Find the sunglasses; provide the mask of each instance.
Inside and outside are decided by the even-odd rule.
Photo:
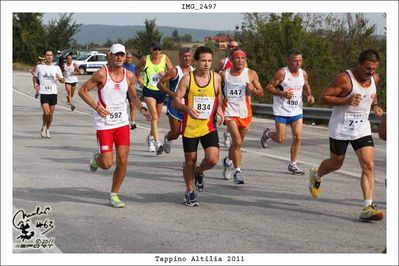
[[[153,51],[161,51],[163,49],[159,48],[153,48]]]
[[[234,48],[232,49],[239,48],[239,46],[233,46],[229,45],[229,48]]]

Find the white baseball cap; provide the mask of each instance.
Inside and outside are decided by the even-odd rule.
[[[126,54],[125,46],[124,46],[121,44],[113,44],[111,47],[110,52],[113,54],[119,53],[121,52],[125,54]]]

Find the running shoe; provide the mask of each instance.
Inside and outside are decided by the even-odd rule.
[[[111,206],[117,208],[121,208],[125,207],[125,206],[124,202],[120,200],[117,194],[116,194],[112,196],[111,196],[109,200],[110,207]]]
[[[223,134],[224,139],[224,143],[226,147],[230,147],[231,143],[231,134],[229,132],[225,131]]]
[[[172,141],[169,141],[165,135],[164,138],[164,144],[163,146],[165,153],[169,154],[170,153]]]
[[[194,191],[190,192],[185,193],[185,202],[186,206],[193,207],[199,206],[197,198],[198,198],[197,193]]]
[[[304,175],[305,173],[305,171],[300,169],[297,165],[296,163],[290,164],[292,163],[288,164],[288,169],[289,173],[296,175]]]
[[[199,173],[197,170],[198,167],[197,166],[194,172],[195,181],[195,185],[198,191],[198,192],[202,192],[204,188],[204,175],[203,173]]]
[[[267,148],[269,145],[270,141],[270,137],[268,135],[271,130],[269,129],[271,128],[266,128],[263,133],[261,139],[261,144],[263,148]]]
[[[42,128],[40,133],[42,138],[47,138],[46,129],[46,127],[42,127]]]
[[[226,162],[228,161],[228,157],[226,156],[223,160],[223,164],[224,168],[223,172],[223,176],[225,180],[229,180],[231,176],[231,171],[232,161],[230,160],[229,159],[230,163]]]
[[[51,138],[50,130],[48,129],[46,129],[46,138]]]
[[[236,185],[244,184],[244,177],[242,175],[241,171],[236,171],[233,176],[233,183]]]
[[[311,168],[309,172],[309,181],[308,186],[310,194],[315,198],[318,198],[320,195],[320,187],[321,181],[316,179],[315,177],[315,173],[317,173],[318,169],[319,168]]]
[[[74,111],[76,107],[72,104],[71,105],[71,111]]]
[[[100,157],[100,154],[97,152],[96,151],[93,155],[91,160],[90,161],[90,169],[93,173],[94,172],[98,169],[98,165],[96,159]]]
[[[161,142],[157,141],[155,147],[156,145],[156,154],[159,155],[163,153],[164,149],[164,148]]]
[[[383,219],[384,215],[384,213],[376,208],[376,206],[373,202],[372,204],[368,206],[363,208],[360,214],[359,219],[367,221],[378,221]]]
[[[148,148],[149,152],[154,152],[156,151],[155,142],[152,136],[150,135],[148,135],[147,140]]]
[[[137,126],[135,122],[130,122],[130,129],[133,130],[137,128]]]

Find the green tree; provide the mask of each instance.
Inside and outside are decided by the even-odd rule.
[[[78,24],[72,19],[73,13],[61,13],[59,19],[50,21],[46,28],[47,43],[50,48],[54,50],[63,50],[71,47],[72,37],[78,31],[81,24]]]
[[[13,61],[22,62],[31,64],[36,62],[38,56],[43,54],[45,46],[45,34],[44,27],[42,23],[42,19],[43,13],[13,13]]]
[[[181,41],[184,42],[192,42],[192,35],[188,34],[184,34],[186,35],[181,36]]]
[[[162,35],[156,26],[156,19],[150,20],[146,19],[144,23],[145,28],[144,31],[137,31],[134,39],[135,45],[137,49],[137,53],[136,57],[140,58],[144,55],[148,54],[151,43],[155,41],[160,41],[162,37]]]
[[[172,40],[175,42],[180,42],[180,37],[177,30],[174,30],[172,34]]]

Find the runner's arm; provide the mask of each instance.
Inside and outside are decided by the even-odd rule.
[[[177,71],[175,67],[172,67],[174,68],[168,70],[166,73],[160,80],[157,84],[158,89],[159,89],[172,97],[175,96],[175,93],[166,86],[166,82],[167,82],[170,80],[175,78],[177,74]]]
[[[94,75],[81,86],[78,92],[79,96],[90,106],[101,116],[104,117],[110,113],[99,103],[98,103],[90,96],[89,91],[96,88],[99,89],[97,85],[103,85],[106,77],[105,70],[104,68],[99,69]]]
[[[181,103],[186,94],[188,94],[189,87],[190,75],[185,75],[180,81],[175,95],[172,99],[172,107],[176,110],[180,112],[188,113],[192,118],[196,119],[200,116],[197,110]]]
[[[224,114],[222,106],[223,104],[223,99],[221,85],[221,76],[217,73],[215,73],[214,76],[215,87],[216,91],[217,103],[217,115],[220,116],[221,120],[219,124],[220,125],[222,125],[224,122]]]
[[[134,103],[135,106],[145,118],[150,119],[151,117],[146,107],[143,106],[142,103],[137,95],[136,86],[136,79],[135,75],[131,72],[127,72],[128,84],[128,92],[130,99],[132,99],[133,100],[135,104]]]
[[[259,97],[263,97],[264,96],[264,92],[259,80],[258,76],[256,72],[257,71],[249,70],[249,78],[250,82],[246,84],[248,88],[255,96]]]
[[[350,94],[352,87],[351,82],[349,76],[344,72],[335,77],[334,79],[327,88],[323,90],[319,100],[320,103],[326,105],[330,106],[343,105],[356,105],[356,103],[360,102],[360,94],[355,94],[349,97],[346,96]]]
[[[306,71],[303,71],[304,77],[304,84],[303,88],[304,94],[307,98],[307,102],[310,102],[308,103],[313,104],[315,100],[312,94],[311,88],[309,83],[308,80],[308,75]]]
[[[146,58],[147,57],[143,56],[135,67],[135,73],[137,81],[142,87],[143,85],[143,79],[141,75],[141,71],[142,69],[145,65]]]
[[[271,81],[267,84],[266,88],[272,95],[277,96],[283,97],[289,99],[293,96],[293,92],[288,91],[284,91],[277,88],[283,81],[285,76],[285,73],[283,69],[279,69],[275,74]]]

